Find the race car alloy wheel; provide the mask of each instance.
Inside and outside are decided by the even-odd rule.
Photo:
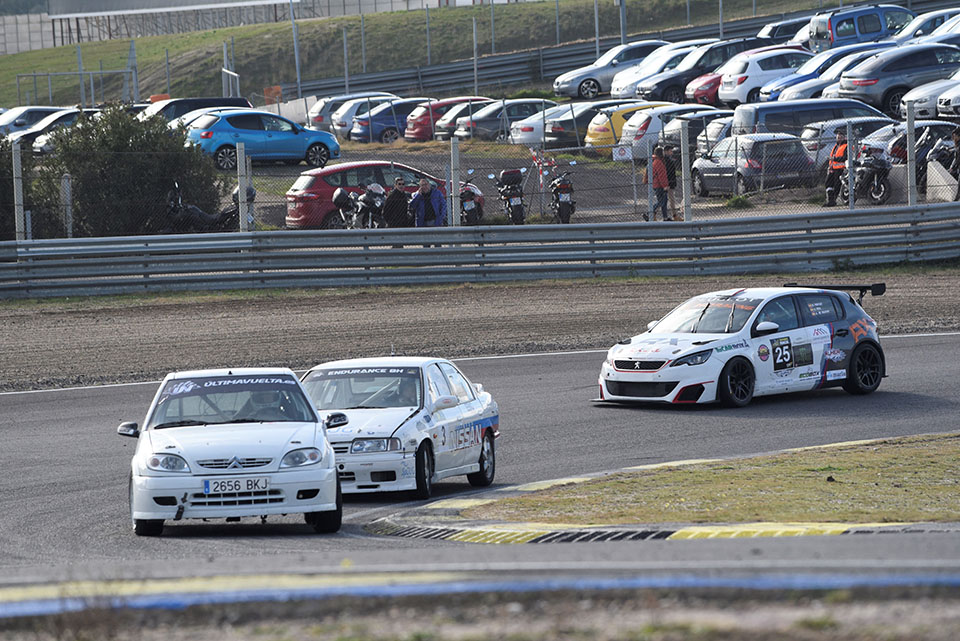
[[[431,497],[432,493],[432,486],[434,471],[434,461],[432,452],[430,446],[424,442],[418,449],[416,455],[416,489],[414,493],[415,498],[420,499],[427,499]]]
[[[600,86],[598,82],[591,78],[589,78],[580,83],[578,90],[580,97],[586,99],[594,99],[600,92]]]
[[[339,479],[337,479],[336,498],[336,506],[335,510],[323,512],[317,512],[305,513],[304,517],[307,524],[311,525],[316,533],[334,533],[340,530],[342,519],[342,493]]]
[[[153,537],[160,536],[163,530],[164,520],[146,520],[136,519],[132,517],[133,507],[133,489],[132,472],[129,478],[129,502],[131,514],[131,519],[133,532],[138,536],[149,536]]]
[[[320,143],[313,143],[307,150],[306,157],[305,159],[307,164],[314,167],[324,167],[329,159],[330,155],[329,151],[326,146]]]
[[[479,487],[485,487],[491,485],[494,479],[496,466],[494,442],[492,435],[488,432],[485,436],[483,440],[479,461],[480,469],[478,472],[467,475],[467,479],[472,486]]]
[[[843,386],[844,390],[852,394],[869,394],[877,389],[881,381],[883,370],[882,356],[876,346],[870,343],[863,343],[856,348],[851,356],[847,378]]]
[[[746,359],[737,357],[730,360],[724,367],[720,375],[718,383],[718,400],[727,407],[743,407],[750,403],[754,392],[755,380],[755,374],[752,366]]]
[[[235,147],[226,145],[216,150],[214,157],[216,167],[221,170],[234,170],[237,166],[237,152]]]

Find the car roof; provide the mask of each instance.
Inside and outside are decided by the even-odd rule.
[[[393,166],[400,167],[428,175],[434,177],[429,173],[406,164],[387,160],[368,160],[364,161],[356,161],[333,164],[329,164],[321,168],[316,168],[304,171],[299,175],[322,176],[359,167],[380,166]]]
[[[169,373],[165,379],[178,379],[204,377],[245,376],[254,376],[287,375],[297,377],[292,370],[288,368],[278,367],[249,367],[245,368],[222,368],[180,371]]]
[[[763,26],[777,26],[795,24],[799,24],[802,22],[808,22],[812,16],[807,16],[795,17],[767,23]]]
[[[798,137],[794,135],[785,133],[754,133],[750,134],[742,134],[734,137],[739,140],[743,140],[757,142],[761,142],[783,140],[798,140]]]
[[[247,115],[251,114],[262,115],[269,115],[282,118],[283,119],[287,119],[286,117],[270,111],[246,108],[232,108],[221,111],[213,112],[209,114],[201,114],[204,115],[214,115],[222,117],[228,117],[236,115]]]
[[[423,101],[423,105],[429,104],[432,107],[445,106],[449,104],[458,104],[470,102],[474,102],[482,100],[487,101],[492,99],[482,96],[461,96],[442,99],[437,99],[431,98]]]
[[[901,6],[890,4],[878,4],[862,5],[863,4],[847,7],[843,7],[831,10],[819,12],[813,17],[834,16],[858,13],[875,9],[899,9],[910,13],[914,13],[913,11]]]
[[[845,124],[848,122],[852,124],[857,124],[863,122],[870,122],[880,120],[884,120],[888,122],[888,124],[893,124],[897,122],[894,119],[880,116],[859,116],[857,117],[842,118],[811,122],[804,125],[807,128],[817,126],[823,128],[833,126],[837,124]]]
[[[332,367],[342,368],[355,367],[381,367],[385,366],[402,367],[422,367],[438,361],[442,362],[446,360],[434,357],[396,356],[385,356],[383,357],[372,357],[345,359],[326,362],[313,366],[311,370],[331,368]]]
[[[787,294],[798,294],[827,291],[836,292],[844,296],[843,291],[823,288],[796,286],[788,287],[765,287],[743,288],[739,289],[735,288],[704,293],[697,296],[722,297],[735,297],[766,300],[766,299]]]

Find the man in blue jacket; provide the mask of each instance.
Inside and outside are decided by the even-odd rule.
[[[442,227],[446,225],[447,211],[446,199],[439,190],[433,189],[428,179],[422,178],[419,183],[419,189],[410,202],[410,210],[415,214],[415,223],[417,227],[432,226]]]

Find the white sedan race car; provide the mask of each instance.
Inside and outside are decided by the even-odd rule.
[[[471,486],[488,486],[493,482],[495,471],[495,440],[499,435],[499,407],[481,384],[472,384],[450,361],[433,358],[385,357],[333,361],[316,366],[303,375],[302,382],[320,412],[344,412],[350,421],[346,427],[328,429],[328,436],[335,450],[340,479],[344,493],[361,493],[411,490],[418,499],[430,498],[435,481],[466,474]]]
[[[744,407],[755,396],[810,390],[823,387],[841,386],[851,394],[867,394],[876,390],[885,374],[885,360],[874,322],[861,306],[863,294],[883,295],[885,284],[826,287],[788,285],[784,287],[728,290],[704,294],[686,301],[658,321],[650,322],[647,332],[620,342],[609,350],[599,376],[600,401],[635,402],[704,403],[719,401],[728,406]],[[843,290],[860,291],[858,301]]]
[[[138,536],[160,536],[165,520],[198,519],[225,519],[238,522],[241,517],[260,517],[264,522],[268,515],[301,514],[316,532],[337,532],[341,525],[342,501],[332,449],[325,436],[324,425],[295,374],[287,368],[228,369],[169,373],[161,383],[149,409],[142,430],[135,421],[120,424],[118,434],[139,439],[131,464],[129,493],[132,528]],[[333,414],[327,417],[328,429],[344,424],[346,416]]]

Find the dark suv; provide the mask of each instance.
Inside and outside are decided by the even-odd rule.
[[[684,91],[688,83],[699,76],[711,72],[734,56],[745,51],[771,44],[769,38],[747,37],[702,45],[690,52],[675,68],[650,77],[641,83],[636,90],[637,96],[646,100],[662,100],[670,102],[682,102],[684,98]]]

